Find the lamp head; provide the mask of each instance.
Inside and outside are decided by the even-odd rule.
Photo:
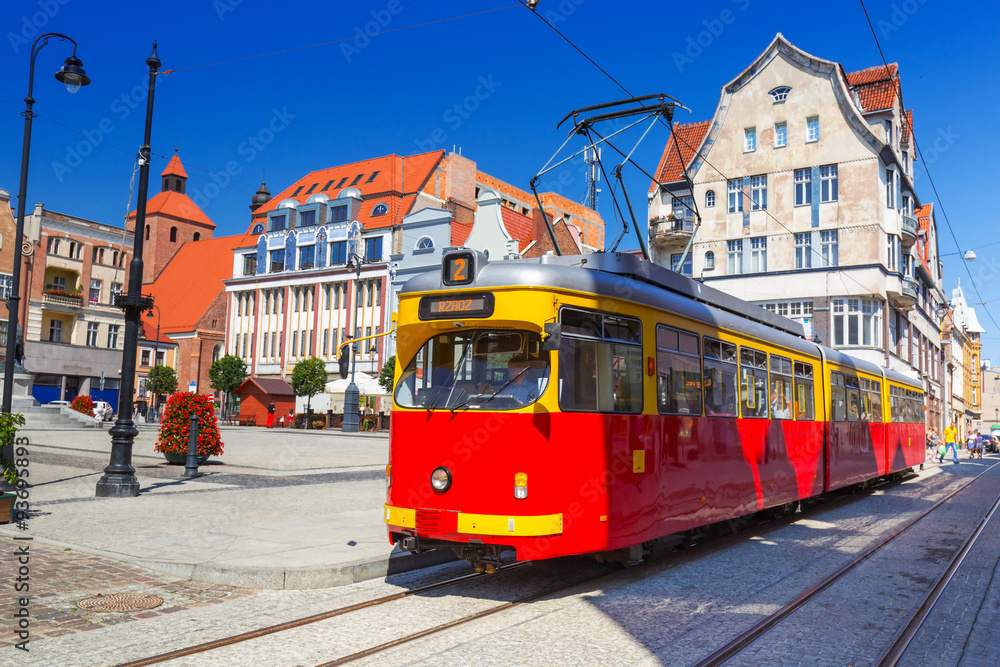
[[[82,86],[89,85],[91,81],[82,67],[82,62],[74,55],[66,58],[64,62],[64,66],[55,74],[55,78],[61,82],[70,93],[75,93]]]

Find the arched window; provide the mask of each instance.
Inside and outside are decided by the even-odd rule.
[[[195,232],[193,236],[193,241],[199,241],[200,239],[200,233],[196,232]]]
[[[148,223],[145,227],[145,240],[149,241],[150,235],[150,226]]]
[[[222,348],[222,344],[220,343],[214,347],[212,357],[213,363],[219,359],[221,355]]]
[[[704,266],[705,270],[713,270],[715,262],[714,253],[713,251],[706,251],[704,259]]]
[[[791,88],[787,86],[780,86],[771,90],[769,94],[776,103],[785,101],[789,92],[790,92]]]
[[[261,223],[259,223],[253,226],[252,233],[255,234],[260,234],[264,232],[264,225]]]
[[[387,207],[385,203],[380,203],[375,206],[371,214],[372,217],[384,215],[387,213]]]
[[[170,242],[176,242],[177,238],[177,228],[175,227],[171,227],[170,234]]]
[[[430,237],[422,237],[418,242],[416,248],[418,250],[428,250],[433,249],[434,246],[433,241]]]
[[[715,195],[714,190],[707,190],[705,197],[705,207],[715,207]]]

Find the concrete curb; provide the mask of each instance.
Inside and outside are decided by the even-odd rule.
[[[433,550],[418,554],[411,554],[395,548],[387,555],[330,565],[298,568],[266,567],[236,567],[203,563],[190,563],[144,559],[98,549],[82,547],[42,537],[30,536],[36,541],[54,546],[139,566],[183,579],[242,588],[265,590],[306,590],[336,587],[413,571],[459,560],[452,552],[447,550]]]

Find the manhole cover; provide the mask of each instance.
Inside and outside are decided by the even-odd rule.
[[[78,603],[78,607],[86,611],[99,612],[125,612],[140,611],[154,608],[161,605],[163,601],[160,597],[151,594],[129,593],[113,593],[106,595],[101,594],[83,599]]]

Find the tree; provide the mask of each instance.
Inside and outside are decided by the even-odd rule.
[[[175,370],[171,367],[157,364],[150,372],[147,387],[154,396],[161,394],[169,394],[177,391],[177,375]]]
[[[226,401],[223,406],[223,419],[228,415],[231,404],[231,393],[247,379],[247,367],[245,361],[237,356],[227,355],[213,362],[209,370],[211,386],[215,389],[226,393]]]
[[[394,377],[395,369],[395,355],[388,357],[388,358],[382,368],[377,382],[391,395],[393,392]]]
[[[327,374],[325,362],[317,357],[313,356],[297,363],[292,374],[291,385],[297,396],[307,396],[307,416],[311,409],[311,397],[316,394],[322,392],[325,388],[327,380]],[[306,422],[306,428],[309,428],[308,416]]]

